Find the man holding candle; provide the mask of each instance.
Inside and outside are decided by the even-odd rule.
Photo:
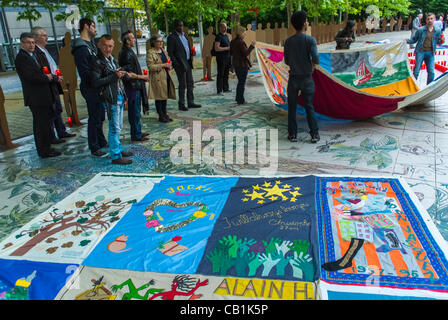
[[[124,78],[123,81],[125,87],[126,95],[128,98],[128,120],[130,125],[131,141],[148,141],[147,135],[149,134],[141,132],[141,114],[140,110],[143,98],[147,100],[145,81],[149,81],[149,77],[143,73],[136,55],[132,48],[135,48],[136,40],[134,35],[131,31],[127,31],[122,34],[122,40],[123,46],[119,53],[119,65],[121,66],[121,70],[134,73],[137,78]]]
[[[35,49],[35,41],[32,33],[22,33],[20,37],[20,45],[21,49],[16,57],[15,62],[17,73],[21,81],[24,99],[24,104],[30,108],[33,118],[33,131],[37,153],[41,158],[55,157],[62,154],[51,147],[50,132],[50,119],[51,109],[54,103],[55,97],[50,85],[59,80],[50,73],[45,74],[38,61],[34,53]]]
[[[99,51],[95,59],[92,59],[90,63],[91,73],[91,84],[98,92],[99,98],[102,103],[103,108],[107,110],[109,125],[109,131],[108,135],[110,155],[113,164],[127,165],[133,162],[127,158],[133,155],[133,152],[123,151],[120,139],[120,134],[123,124],[123,114],[124,104],[127,99],[126,92],[123,84],[122,79],[128,77],[137,78],[137,75],[133,73],[128,73],[120,68],[118,63],[112,55],[114,45],[114,41],[110,35],[106,34],[100,37],[98,44]]]
[[[175,20],[175,31],[167,37],[167,50],[172,62],[172,66],[176,73],[179,82],[178,93],[179,99],[178,104],[179,110],[188,112],[188,108],[198,108],[202,106],[194,103],[194,96],[193,91],[194,85],[193,74],[192,76],[194,49],[190,45],[183,30],[183,22],[179,20]],[[185,106],[185,89],[187,92],[187,99],[188,107]]]
[[[50,136],[53,144],[66,142],[62,139],[76,136],[76,134],[68,133],[61,116],[62,112],[62,104],[59,95],[63,93],[61,85],[63,79],[59,69],[58,70],[57,65],[53,58],[45,47],[48,43],[48,36],[46,30],[41,27],[37,26],[32,28],[31,33],[33,34],[35,41],[35,55],[41,66],[43,68],[48,72],[56,76],[58,82],[53,82],[51,86],[54,93],[55,99],[52,110],[53,114],[51,118]],[[57,136],[56,138],[55,130],[56,130]]]

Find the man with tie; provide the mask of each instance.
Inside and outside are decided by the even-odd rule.
[[[193,49],[191,48],[187,38],[183,31],[183,22],[179,20],[175,20],[175,31],[167,37],[167,48],[168,54],[171,58],[172,65],[176,73],[179,82],[178,93],[179,97],[178,106],[180,111],[188,111],[189,108],[199,108],[202,106],[194,103],[194,96],[193,92],[194,82],[192,73],[193,63]],[[187,98],[188,108],[185,105],[185,88],[187,91]]]
[[[62,139],[76,136],[76,134],[68,133],[61,116],[62,112],[62,104],[59,95],[63,93],[61,85],[62,77],[59,77],[59,83],[52,83],[52,89],[56,98],[52,109],[54,113],[51,119],[50,135],[52,144],[61,143],[66,142]],[[48,36],[46,30],[41,27],[37,26],[32,28],[31,33],[33,34],[35,41],[35,55],[41,67],[46,67],[51,74],[56,75],[57,65],[53,58],[45,47],[48,43]],[[55,128],[57,133],[57,138],[55,134]]]
[[[50,119],[51,109],[56,99],[50,85],[59,82],[58,77],[51,74],[45,74],[34,54],[35,48],[35,41],[33,35],[27,32],[20,35],[20,50],[16,57],[15,62],[16,70],[21,81],[24,98],[24,102],[25,106],[29,106],[33,116],[33,130],[36,148],[38,155],[43,158],[54,157],[61,155],[61,152],[51,148],[50,131]]]

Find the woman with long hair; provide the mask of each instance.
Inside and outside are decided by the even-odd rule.
[[[176,96],[174,84],[169,73],[172,68],[168,54],[164,47],[163,37],[157,34],[150,37],[150,48],[146,54],[146,58],[149,74],[149,84],[148,99],[154,99],[157,112],[158,113],[160,122],[168,122],[173,120],[167,115],[167,100],[170,99],[176,100]]]
[[[248,58],[255,45],[255,41],[254,40],[248,48],[244,40],[247,30],[240,26],[235,27],[235,38],[231,40],[230,47],[230,51],[232,59],[232,64],[238,79],[238,82],[236,92],[236,101],[238,105],[245,104],[244,93],[245,89],[245,85],[248,72],[251,66],[250,62]]]
[[[355,22],[351,20],[348,20],[346,26],[342,29],[336,34],[335,39],[337,46],[336,45],[336,50],[345,49],[350,49],[350,47],[351,43],[355,41]]]

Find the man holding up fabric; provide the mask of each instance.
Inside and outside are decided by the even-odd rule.
[[[412,38],[407,40],[407,44],[412,44],[417,43],[415,49],[415,55],[416,59],[415,63],[414,74],[415,79],[418,79],[422,63],[425,62],[427,69],[428,75],[427,80],[427,84],[431,83],[434,79],[435,59],[435,52],[437,44],[441,44],[441,30],[435,27],[434,28],[435,17],[435,13],[428,13],[426,20],[426,25],[418,29]]]
[[[292,142],[297,142],[297,130],[296,111],[298,100],[299,91],[301,92],[311,137],[311,142],[315,143],[320,140],[317,122],[314,112],[313,103],[314,99],[315,87],[312,74],[314,70],[314,65],[319,63],[316,40],[305,33],[308,25],[307,17],[305,11],[297,11],[291,17],[291,23],[296,30],[296,34],[290,37],[285,41],[284,48],[284,61],[290,67],[287,91],[288,99],[288,139]]]

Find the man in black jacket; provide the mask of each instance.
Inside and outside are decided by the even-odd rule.
[[[180,111],[188,111],[189,108],[199,108],[202,106],[194,103],[194,96],[193,92],[194,82],[192,73],[193,63],[193,51],[183,31],[183,22],[179,20],[176,20],[175,25],[175,32],[169,35],[167,41],[167,50],[171,59],[172,65],[175,70],[179,84],[178,92],[179,98],[178,106]],[[185,88],[187,91],[187,98],[188,108],[185,105]]]
[[[55,100],[54,94],[51,88],[51,83],[57,83],[58,77],[51,74],[45,74],[36,58],[34,54],[35,48],[35,41],[32,33],[22,33],[20,37],[20,44],[21,48],[15,60],[15,64],[18,75],[21,80],[25,106],[29,106],[33,116],[33,130],[36,148],[38,155],[43,158],[53,157],[61,155],[61,152],[51,148],[50,131],[50,119],[51,109]]]
[[[149,81],[149,75],[143,75],[138,59],[132,48],[135,48],[136,39],[131,31],[127,31],[122,34],[122,40],[123,46],[119,53],[119,63],[121,70],[134,73],[138,77],[135,79],[122,79],[125,87],[126,95],[128,98],[128,120],[130,125],[131,141],[148,141],[147,135],[149,134],[141,132],[141,115],[140,110],[143,98],[147,100],[145,81]]]
[[[81,80],[80,87],[80,91],[87,103],[88,115],[88,123],[87,132],[89,149],[94,156],[103,156],[107,153],[99,150],[107,146],[107,142],[103,133],[103,122],[105,119],[105,112],[101,102],[98,97],[97,90],[91,84],[91,74],[89,65],[91,60],[95,58],[98,50],[94,42],[96,31],[95,22],[87,18],[84,18],[79,21],[79,27],[80,37],[75,40],[72,46],[72,53],[74,57],[77,70]]]
[[[216,53],[217,73],[217,95],[224,95],[223,91],[224,92],[231,92],[231,89],[229,89],[229,84],[228,80],[229,76],[230,60],[230,42],[227,33],[227,24],[223,22],[219,24],[219,32],[216,36],[214,44],[214,48]]]
[[[132,152],[123,151],[120,141],[120,134],[123,123],[123,114],[124,104],[127,98],[122,80],[122,78],[131,76],[135,79],[137,75],[132,73],[128,74],[126,71],[122,71],[117,62],[113,57],[112,53],[114,46],[114,41],[110,35],[106,34],[100,37],[98,44],[99,51],[95,59],[92,59],[90,63],[91,73],[91,84],[98,92],[99,98],[107,112],[109,123],[109,131],[108,135],[110,154],[113,164],[120,164],[124,165],[132,163],[132,160],[125,158],[132,156]]]
[[[62,143],[66,141],[62,138],[68,138],[76,136],[76,134],[68,133],[61,116],[62,112],[62,104],[59,95],[63,93],[61,85],[63,78],[59,76],[59,82],[52,84],[52,89],[55,97],[55,101],[52,109],[53,113],[51,120],[50,136],[53,144]],[[56,75],[57,65],[53,58],[47,49],[45,48],[48,43],[48,35],[44,27],[34,26],[31,32],[33,35],[36,43],[35,50],[36,57],[41,67],[45,67],[51,74]],[[56,130],[57,136],[56,138],[55,130]]]

